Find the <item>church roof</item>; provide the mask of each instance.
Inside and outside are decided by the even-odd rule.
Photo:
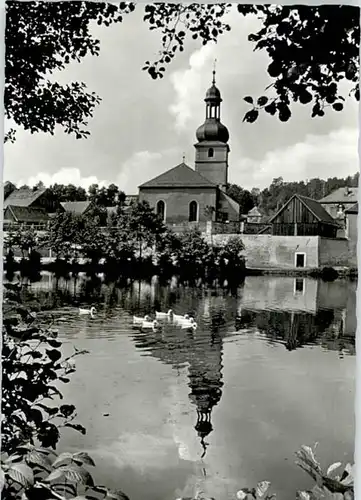
[[[182,163],[139,186],[139,189],[146,188],[173,188],[178,187],[213,188],[218,187],[213,183],[191,168],[183,162]]]

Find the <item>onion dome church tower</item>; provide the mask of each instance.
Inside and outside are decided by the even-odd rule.
[[[205,122],[196,130],[196,136],[198,141],[195,145],[196,152],[195,163],[195,170],[210,181],[222,189],[225,189],[228,183],[228,156],[230,149],[228,144],[229,136],[228,129],[220,122],[220,112],[222,99],[221,94],[215,83],[215,70],[213,70],[212,86],[207,90],[205,99],[206,107],[206,117]]]

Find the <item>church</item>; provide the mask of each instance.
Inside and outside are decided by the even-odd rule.
[[[226,194],[228,182],[229,133],[227,129],[221,122],[221,94],[215,83],[215,71],[213,71],[213,78],[211,87],[207,90],[205,99],[206,115],[205,122],[196,130],[195,159],[194,169],[183,162],[176,166],[139,186],[139,202],[147,201],[156,211],[167,225],[180,225],[186,223],[204,223],[209,220],[217,222],[239,222],[240,208],[238,204]]]

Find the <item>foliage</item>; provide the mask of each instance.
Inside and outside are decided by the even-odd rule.
[[[36,321],[36,311],[29,310],[22,305],[24,296],[27,292],[18,284],[14,285],[4,283],[6,293],[3,306],[4,319],[3,324],[2,374],[2,450],[8,453],[13,453],[16,447],[23,442],[32,443],[36,440],[46,447],[55,447],[59,437],[58,427],[63,426],[72,427],[82,430],[80,426],[71,423],[76,415],[73,405],[48,406],[48,402],[56,396],[62,399],[62,395],[54,381],[65,383],[69,382],[68,375],[75,371],[71,360],[81,352],[77,351],[72,355],[63,359],[60,349],[61,343],[57,338],[57,332],[49,328],[41,328]],[[54,418],[58,425],[53,424]]]
[[[321,5],[316,7],[304,6],[292,6],[255,6],[264,26],[256,33],[249,34],[248,40],[255,43],[255,50],[265,50],[271,59],[267,72],[272,79],[270,87],[274,94],[270,96],[260,96],[257,100],[249,96],[244,98],[253,108],[245,114],[244,121],[252,123],[257,119],[260,109],[271,115],[277,115],[280,121],[287,122],[291,116],[291,102],[297,102],[304,105],[311,104],[311,117],[324,116],[327,107],[339,112],[343,109],[345,98],[345,81],[351,84],[350,94],[359,100],[359,43],[360,39],[359,8],[345,5]],[[244,14],[244,5],[238,5],[238,10]]]
[[[359,77],[359,42],[360,38],[359,11],[357,7],[342,5],[302,6],[237,4],[238,11],[243,15],[257,15],[262,24],[261,28],[248,36],[249,41],[255,44],[255,50],[265,50],[271,60],[267,71],[273,82],[265,90],[271,89],[274,94],[261,96],[256,99],[248,95],[243,99],[253,107],[245,114],[244,121],[251,123],[257,120],[260,110],[272,115],[277,115],[280,121],[286,122],[291,116],[291,102],[312,105],[311,117],[324,116],[326,107],[331,107],[336,111],[342,111],[345,99],[343,82],[348,81],[352,87],[351,94],[359,101],[358,81]],[[152,78],[163,77],[165,69],[164,64],[171,62],[178,50],[183,51],[187,33],[194,39],[199,38],[203,45],[216,41],[221,34],[232,29],[224,20],[232,4],[203,5],[189,4],[154,4],[146,7],[145,19],[151,24],[151,28],[160,30],[162,34],[162,49],[159,59],[153,63],[147,61],[143,69],[148,71]]]
[[[86,128],[95,106],[101,101],[94,92],[87,92],[85,84],[81,82],[73,82],[67,85],[62,85],[52,79],[51,74],[62,69],[71,61],[79,61],[89,54],[94,56],[99,54],[99,40],[94,39],[90,30],[91,23],[95,21],[99,24],[109,25],[113,22],[121,22],[124,14],[134,11],[134,5],[130,3],[123,3],[117,6],[109,3],[77,2],[73,1],[63,2],[16,2],[8,1],[6,5],[6,17],[5,40],[6,47],[5,64],[5,87],[4,94],[5,116],[32,133],[43,132],[54,134],[56,126],[60,126],[67,134],[74,134],[76,138],[83,138],[90,135]],[[5,140],[14,140],[14,129],[11,129]]]
[[[296,453],[298,460],[296,463],[312,477],[316,485],[311,491],[302,491],[298,492],[298,496],[299,500],[319,500],[323,499],[336,500],[354,500],[354,471],[355,467],[350,464],[346,465],[342,473],[335,475],[335,471],[339,470],[342,464],[338,462],[329,466],[326,472],[323,472],[320,464],[315,457],[314,450],[307,446],[302,446],[300,450]]]
[[[317,178],[304,181],[285,182],[282,177],[274,178],[270,186],[265,188],[261,191],[254,188],[250,191],[244,189],[237,185],[233,184],[229,185],[227,189],[227,194],[237,201],[243,209],[241,207],[241,213],[245,214],[255,206],[258,206],[263,214],[267,216],[271,215],[285,203],[295,193],[315,199],[321,199],[340,187],[358,187],[359,173],[357,173],[353,176],[349,176],[345,178],[329,178],[325,180]]]
[[[6,6],[7,20],[5,34],[6,51],[4,100],[6,117],[32,133],[41,132],[53,134],[57,126],[78,138],[88,137],[87,125],[100,98],[93,92],[88,92],[83,82],[74,82],[63,86],[50,77],[73,61],[79,61],[88,55],[99,55],[100,43],[91,34],[91,23],[108,26],[123,20],[123,16],[135,10],[135,4],[122,2],[118,4],[94,2],[8,2]],[[271,60],[267,70],[272,81],[266,90],[271,89],[271,95],[254,98],[248,95],[243,99],[253,107],[243,116],[246,122],[252,123],[258,118],[260,109],[286,122],[291,116],[291,103],[311,104],[311,116],[324,116],[327,107],[339,112],[343,109],[345,98],[352,94],[359,101],[359,9],[353,6],[341,5],[303,6],[247,5],[238,4],[238,11],[243,15],[257,15],[263,26],[255,33],[249,34],[249,41],[255,44],[255,50],[265,50]],[[143,19],[150,29],[161,31],[161,49],[155,62],[146,61],[143,68],[153,79],[162,78],[167,64],[171,63],[178,52],[183,52],[187,36],[204,44],[217,41],[220,36],[231,29],[227,17],[232,4],[173,4],[154,3],[145,6]],[[15,131],[12,127],[5,136],[5,141],[15,141]],[[348,95],[344,82],[349,83],[352,88]]]
[[[120,490],[112,490],[102,486],[96,486],[92,476],[87,468],[96,466],[93,460],[86,452],[78,452],[74,453],[64,452],[58,456],[54,451],[27,443],[25,445],[17,447],[13,454],[2,453],[1,460],[2,490],[2,499],[41,500],[55,499],[62,500],[72,499],[77,500],[91,499],[122,500],[128,500],[127,496]]]
[[[218,261],[222,261],[231,268],[235,269],[243,260],[243,252],[245,248],[243,242],[239,236],[234,236],[229,238],[225,244],[213,248],[217,249],[217,253]]]
[[[98,184],[92,184],[88,189],[88,199],[92,201],[97,205],[103,207],[110,207],[123,204],[125,200],[125,193],[119,189],[119,187],[112,183],[107,187],[103,187],[99,188]]]
[[[16,189],[16,185],[13,183],[9,181],[6,181],[4,184],[3,188],[4,196],[4,202],[8,196]]]
[[[75,498],[79,500],[87,495],[94,495],[90,498],[102,498],[128,500],[124,493],[95,486],[91,475],[85,466],[95,466],[94,460],[85,452],[72,453],[64,452],[58,456],[54,451],[60,436],[59,429],[66,427],[85,433],[85,429],[79,424],[74,422],[76,415],[76,408],[70,404],[59,404],[63,397],[59,387],[63,383],[70,382],[69,375],[75,371],[74,357],[86,352],[75,349],[72,355],[63,358],[61,350],[62,343],[57,337],[57,332],[48,326],[41,326],[37,321],[36,311],[23,305],[32,298],[20,284],[4,284],[5,290],[2,348],[2,421],[1,425],[2,441],[0,477],[0,490],[2,499],[38,500]]]
[[[68,212],[60,212],[50,221],[49,228],[46,236],[43,241],[43,245],[48,247],[53,251],[57,258],[63,257],[66,261],[71,257],[76,257],[78,254],[78,249],[82,242],[85,225],[84,217]]]
[[[164,224],[160,218],[150,206],[148,202],[143,201],[143,202],[130,205],[129,210],[120,212],[118,216],[118,220],[117,224],[124,229],[127,234],[129,239],[135,243],[141,244],[144,242],[147,246],[151,246],[155,243],[158,236],[165,232],[166,229]]]
[[[212,262],[212,249],[203,237],[198,229],[193,229],[183,232],[179,237],[180,243],[180,247],[176,253],[176,259],[178,268],[182,270],[182,272],[187,273],[192,276],[196,277],[200,276],[206,267]]]
[[[255,205],[255,197],[248,191],[235,184],[230,184],[227,188],[227,194],[239,204],[240,208],[240,214],[247,214]]]
[[[6,234],[6,244],[7,248],[14,250],[15,248],[19,248],[22,254],[23,258],[25,257],[25,252],[31,252],[37,247],[39,243],[39,239],[36,233],[33,228],[25,225],[10,225],[10,226]]]
[[[339,469],[342,465],[339,461],[329,466],[326,472],[323,472],[319,463],[316,459],[314,454],[314,450],[308,446],[303,445],[296,455],[298,459],[296,463],[312,477],[316,484],[311,491],[297,491],[297,500],[354,500],[354,466],[347,464],[341,474],[335,476],[335,471]],[[275,495],[267,495],[271,482],[263,481],[258,484],[256,488],[243,488],[236,493],[237,500],[252,500],[256,499],[271,500],[275,498]]]
[[[99,261],[104,255],[108,240],[106,234],[100,229],[98,221],[88,217],[85,219],[84,226],[81,237],[81,253],[83,257],[90,260],[94,264],[98,264]]]

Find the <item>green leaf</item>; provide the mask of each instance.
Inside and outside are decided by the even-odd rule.
[[[70,465],[72,466],[65,466],[58,469],[58,470],[62,470],[63,474],[67,481],[90,486],[93,486],[94,484],[92,477],[88,471],[82,467],[76,466]]]
[[[236,494],[237,500],[246,500],[248,495],[249,490],[244,488],[244,489],[239,490]]]
[[[269,99],[265,96],[262,96],[258,98],[257,103],[260,106],[265,106],[267,104],[268,100]]]
[[[49,457],[43,453],[32,450],[28,455],[26,459],[29,464],[37,465],[47,470],[51,470],[51,461]]]
[[[85,452],[78,452],[73,455],[73,460],[78,460],[85,464],[92,466],[95,466],[95,463],[91,457]]]
[[[306,104],[312,101],[312,94],[306,90],[302,90],[300,93],[299,98],[300,103],[305,104]]]
[[[82,425],[78,424],[67,423],[63,425],[65,426],[63,427],[69,427],[80,432],[84,435],[86,434],[86,430]]]
[[[263,498],[267,492],[269,488],[271,483],[268,481],[262,481],[257,484],[256,491],[257,498]]]
[[[253,98],[250,96],[246,96],[245,98],[244,96],[244,101],[245,101],[250,104],[253,104]]]
[[[308,492],[304,491],[298,491],[297,494],[297,500],[312,500],[310,494]]]
[[[73,454],[68,452],[63,452],[56,458],[52,464],[53,468],[55,468],[59,467],[65,463],[66,462],[71,462],[72,458],[73,458]]]
[[[334,463],[328,467],[326,474],[328,476],[330,476],[332,473],[334,471],[340,467],[342,465],[341,462],[337,462],[335,463]]]
[[[0,469],[0,492],[2,491],[5,484],[5,474],[3,470],[4,469]]]
[[[245,121],[249,123],[252,123],[256,121],[258,117],[259,113],[259,111],[255,109],[252,110],[246,113],[243,119],[243,123]]]
[[[25,488],[28,488],[34,484],[34,477],[32,469],[28,465],[24,464],[15,464],[7,471],[7,475],[15,482],[16,482]]]
[[[342,111],[344,106],[343,105],[342,103],[338,102],[339,103],[334,103],[332,107],[333,107],[334,110],[338,111]]]
[[[56,349],[51,349],[53,350],[46,349],[46,353],[48,356],[54,363],[60,359],[62,355],[60,351]]]

